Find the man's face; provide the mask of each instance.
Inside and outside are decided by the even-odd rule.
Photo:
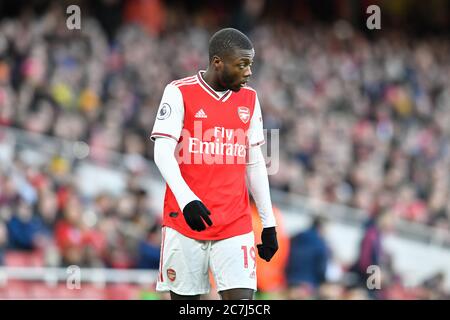
[[[222,64],[220,68],[218,68],[218,73],[220,85],[227,89],[237,92],[247,83],[249,79],[252,74],[251,70],[251,66],[253,62],[254,54],[254,49],[248,50],[239,49],[221,59]]]

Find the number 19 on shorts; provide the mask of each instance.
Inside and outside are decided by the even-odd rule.
[[[244,268],[248,268],[249,267],[248,263],[248,259],[249,255],[250,257],[253,261],[253,269],[257,268],[256,267],[256,255],[254,246],[249,247],[244,245],[240,247],[241,248],[243,252],[244,266]]]

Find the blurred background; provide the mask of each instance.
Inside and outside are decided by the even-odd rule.
[[[221,27],[235,27],[246,33],[254,43],[256,54],[250,85],[259,92],[265,129],[279,129],[279,170],[270,179],[275,210],[279,223],[280,252],[269,264],[258,260],[258,299],[450,299],[450,2],[445,0],[414,1],[324,0],[235,0],[231,1],[117,0],[73,1],[19,0],[0,1],[0,299],[168,299],[167,295],[155,292],[160,246],[160,229],[164,182],[152,162],[153,145],[148,138],[165,85],[175,79],[186,77],[208,66],[208,38]],[[68,30],[66,7],[75,4],[81,8],[81,30]],[[368,30],[366,7],[375,4],[381,8],[381,30]],[[258,238],[261,225],[254,209],[254,229]],[[218,299],[214,290],[203,299]]]

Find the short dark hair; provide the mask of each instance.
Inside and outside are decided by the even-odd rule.
[[[215,55],[222,57],[233,52],[234,50],[238,49],[249,50],[253,49],[253,45],[249,38],[245,34],[238,30],[233,28],[226,28],[220,30],[213,35],[210,39],[209,44],[209,60],[211,61]]]
[[[326,218],[324,216],[318,215],[319,216],[314,216],[311,224],[313,229],[321,229],[325,222],[326,222]]]

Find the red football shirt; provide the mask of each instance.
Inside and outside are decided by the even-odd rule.
[[[212,226],[201,232],[193,231],[187,224],[173,194],[168,185],[165,192],[163,225],[168,226],[191,238],[202,240],[218,240],[250,232],[252,228],[252,220],[246,181],[246,159],[249,146],[254,146],[264,143],[264,138],[261,111],[256,92],[249,87],[244,87],[238,92],[216,92],[204,81],[202,75],[204,71],[200,71],[197,75],[172,82],[166,86],[159,108],[151,138],[162,137],[170,137],[178,142],[176,155],[182,176],[187,184],[211,212]]]

